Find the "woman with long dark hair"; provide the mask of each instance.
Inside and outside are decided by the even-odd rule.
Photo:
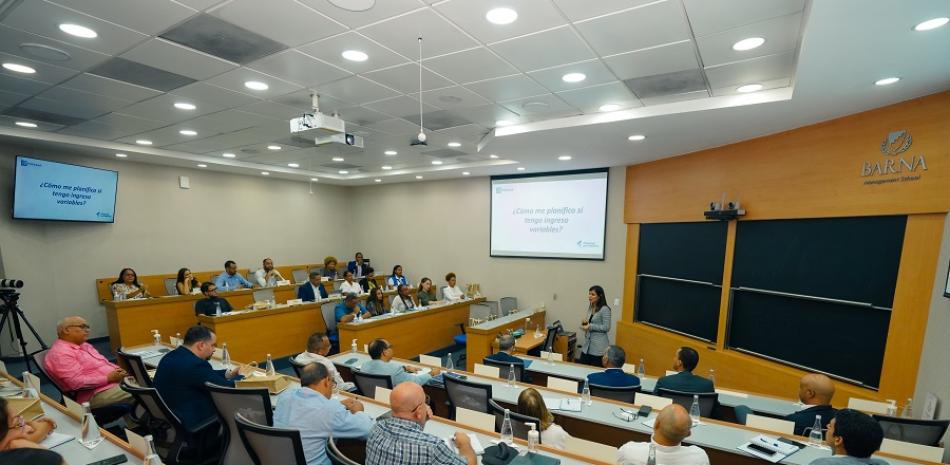
[[[141,298],[150,297],[147,286],[138,282],[136,272],[131,268],[123,268],[120,272],[117,280],[111,283],[110,287],[112,291],[114,300],[123,300],[135,298]]]
[[[385,297],[382,288],[377,286],[372,288],[367,299],[366,305],[365,309],[373,315],[371,316],[378,316],[386,313],[385,304]]]
[[[187,268],[181,268],[177,273],[176,288],[179,295],[188,295],[196,293],[200,285],[200,284],[191,271]]]
[[[611,324],[611,310],[607,303],[603,288],[597,284],[589,288],[588,297],[589,304],[586,319],[582,321],[581,328],[585,334],[585,339],[579,361],[584,364],[602,367],[602,358],[610,344],[608,335]]]

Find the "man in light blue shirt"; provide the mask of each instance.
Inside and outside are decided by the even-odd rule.
[[[390,376],[394,387],[403,382],[412,382],[420,385],[424,385],[430,380],[432,376],[437,376],[441,371],[437,368],[432,368],[431,375],[427,373],[420,373],[418,368],[406,366],[400,363],[391,361],[394,355],[393,346],[384,339],[376,339],[369,344],[368,350],[371,360],[362,364],[359,372],[364,373]]]
[[[330,461],[326,454],[326,445],[328,437],[341,438],[366,438],[376,422],[363,411],[363,405],[355,399],[348,398],[338,401],[331,398],[333,390],[333,382],[329,372],[322,363],[311,363],[302,368],[300,380],[302,387],[287,390],[278,397],[274,418],[274,427],[300,430],[307,465],[331,465]]]
[[[219,291],[231,291],[243,288],[251,288],[254,286],[250,282],[237,272],[237,264],[232,260],[225,261],[225,272],[217,276],[214,281]]]

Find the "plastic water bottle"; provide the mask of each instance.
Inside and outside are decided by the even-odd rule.
[[[231,371],[232,367],[231,359],[228,348],[227,343],[223,343],[222,348],[222,363],[227,371]]]
[[[912,398],[908,398],[906,403],[902,411],[901,416],[901,417],[908,418],[913,418],[912,406],[912,402],[913,402]]]
[[[266,359],[266,375],[269,376],[275,376],[276,372],[271,355],[271,354],[268,353]]]
[[[39,393],[40,391],[39,386],[34,385],[32,378],[27,374],[33,374],[28,371],[24,371],[22,375],[24,390],[24,397],[30,399],[35,399],[39,398]]]
[[[809,442],[811,445],[818,446],[822,445],[823,441],[821,415],[816,415],[814,424],[809,433]]]
[[[540,436],[539,432],[535,429],[535,423],[531,422],[524,423],[531,429],[527,432],[528,452],[537,452],[537,446],[540,441]]]
[[[176,336],[176,342],[175,347],[179,347],[183,344],[183,340],[180,332],[177,332],[175,338]]]
[[[652,441],[649,445],[647,461],[646,462],[647,465],[657,465],[656,456],[656,446]]]
[[[535,326],[535,331],[534,335],[536,339],[540,338],[543,336],[543,332],[541,331],[541,327],[542,325],[539,321]]]
[[[710,369],[708,379],[715,384],[715,371],[714,369]]]
[[[510,364],[509,367],[507,382],[508,387],[515,387],[516,379],[513,364]]]
[[[638,376],[642,378],[646,375],[645,368],[645,363],[643,358],[641,358],[639,362],[638,369],[637,368]]]
[[[699,424],[700,420],[701,412],[698,395],[694,394],[692,404],[689,412],[693,425]]]
[[[89,402],[84,402],[82,406],[84,410],[84,414],[81,425],[80,434],[80,443],[85,447],[89,449],[95,448],[98,444],[102,442],[103,438],[100,433],[98,425],[91,411],[91,408]]]
[[[153,338],[153,343],[156,345],[161,345],[161,341],[162,339],[159,330],[155,329],[153,330],[151,330],[151,331]]]
[[[527,335],[528,333],[530,321],[530,318],[525,318],[524,329],[524,334]]]
[[[582,392],[582,398],[584,402],[587,406],[592,406],[592,401],[591,394],[589,384],[587,378],[584,381]]]
[[[146,435],[144,438],[146,442],[146,454],[144,458],[143,465],[162,465],[162,461],[160,456],[158,455],[154,445],[153,435]]]
[[[453,370],[455,369],[454,364],[452,353],[448,353],[447,355],[447,359],[445,369],[448,370]]]
[[[500,434],[500,441],[509,444],[513,444],[513,429],[510,417],[510,413],[509,409],[505,409],[504,414],[504,419],[501,427]]]
[[[221,316],[222,312],[220,302],[215,302],[215,316]]]
[[[897,407],[896,400],[888,399],[887,400],[887,404],[886,415],[891,416],[897,416]]]
[[[353,338],[351,344],[351,351],[355,353],[356,351],[357,353],[357,339]]]

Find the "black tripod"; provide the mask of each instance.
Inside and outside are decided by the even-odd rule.
[[[39,335],[33,326],[26,317],[18,305],[20,294],[11,289],[0,289],[0,313],[2,313],[2,318],[0,318],[0,334],[7,324],[8,320],[11,322],[11,338],[16,337],[21,348],[21,355],[26,366],[26,370],[32,372],[31,367],[31,358],[27,350],[27,343],[24,338],[21,327],[21,321],[25,323],[41,346],[45,351],[48,347]]]

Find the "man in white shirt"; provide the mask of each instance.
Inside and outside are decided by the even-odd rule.
[[[330,378],[339,389],[351,392],[354,388],[354,384],[349,382],[344,381],[332,361],[325,357],[331,350],[331,343],[325,333],[315,332],[307,339],[307,351],[300,353],[292,359],[293,363],[302,367],[312,363],[319,363],[325,366],[327,370],[330,374]]]
[[[263,261],[263,267],[255,271],[254,276],[256,284],[261,287],[274,287],[278,281],[284,281],[284,279],[280,273],[275,268],[271,258],[265,258]]]
[[[667,465],[709,465],[709,460],[707,454],[702,448],[695,446],[685,446],[680,443],[690,435],[691,420],[685,408],[677,404],[672,404],[659,412],[655,422],[654,431],[651,442],[628,442],[621,447],[618,452],[618,465],[646,465],[650,444],[654,444],[656,449],[656,463]]]
[[[443,294],[444,300],[451,301],[457,301],[465,298],[464,290],[463,292],[457,285],[457,278],[454,272],[450,272],[445,277],[448,286],[443,289]]]

